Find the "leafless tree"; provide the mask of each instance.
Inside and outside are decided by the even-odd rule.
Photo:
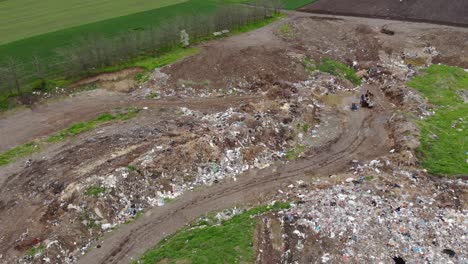
[[[18,95],[21,94],[21,85],[23,69],[23,66],[20,61],[12,57],[8,57],[6,60],[5,67],[7,76],[7,80],[9,80],[10,84],[15,87],[16,90]]]
[[[8,78],[8,74],[6,69],[4,68],[0,68],[0,88],[2,93],[7,92],[9,93],[7,94],[13,94],[13,91],[11,87],[12,87],[9,82]]]
[[[38,55],[33,55],[31,61],[31,63],[33,67],[35,77],[41,80],[45,80],[47,72],[46,69],[45,65],[42,60]]]

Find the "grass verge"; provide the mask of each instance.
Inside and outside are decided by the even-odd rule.
[[[191,56],[197,54],[199,51],[199,49],[194,47],[190,48],[184,48],[178,47],[174,49],[155,57],[153,56],[142,56],[130,61],[117,65],[106,67],[98,70],[96,73],[102,73],[113,72],[121,70],[128,68],[137,67],[142,68],[149,71],[165,66],[185,57]]]
[[[134,117],[139,111],[137,108],[128,108],[126,112],[120,113],[113,115],[108,113],[104,113],[100,115],[96,118],[92,120],[77,123],[47,138],[47,142],[51,143],[54,142],[60,141],[68,137],[76,135],[90,130],[94,128],[98,124],[107,122],[111,121],[122,120],[127,120]]]
[[[271,206],[262,206],[251,209],[217,224],[209,224],[205,221],[199,222],[186,229],[182,230],[160,242],[157,246],[151,249],[144,254],[137,263],[151,264],[156,263],[254,263],[254,254],[252,246],[253,240],[253,233],[255,229],[257,221],[254,216],[273,210],[279,210],[289,208],[289,203],[276,203]]]
[[[419,126],[421,134],[421,145],[417,150],[421,165],[431,174],[443,176],[462,175],[468,175],[468,132],[467,128],[468,106],[462,99],[462,95],[468,93],[468,73],[460,68],[441,65],[432,65],[424,70],[424,74],[416,77],[408,82],[408,86],[414,88],[427,98],[434,107],[435,114],[417,122]]]
[[[3,166],[8,164],[19,158],[24,157],[31,154],[36,152],[40,149],[39,145],[33,142],[29,142],[31,143],[26,143],[11,149],[4,152],[0,153],[0,166]]]

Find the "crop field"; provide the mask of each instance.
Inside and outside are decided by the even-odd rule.
[[[33,0],[8,0],[4,1],[0,1],[0,44],[2,44],[29,37],[67,28],[127,15],[140,12],[185,2],[188,0],[116,0],[112,1],[108,0],[103,1],[83,0],[70,0],[66,1],[54,0],[37,1]]]
[[[113,17],[108,17],[104,20],[94,22],[90,19],[84,23],[70,27],[62,27],[56,31],[50,32],[44,27],[42,27],[42,32],[33,36],[10,42],[0,46],[0,57],[9,56],[25,61],[30,60],[33,54],[49,60],[53,59],[57,50],[61,48],[72,44],[82,37],[89,35],[101,35],[109,37],[124,32],[149,28],[157,25],[172,17],[181,16],[197,13],[209,13],[214,11],[221,2],[217,0],[190,0],[186,1],[174,0],[157,1],[161,6],[152,8],[147,4],[147,9],[141,12],[119,16],[116,12]],[[0,43],[5,43],[3,29],[0,25],[1,38]],[[65,19],[56,24],[69,23],[73,23]],[[161,5],[163,3],[172,2],[172,5]],[[3,5],[10,2],[9,0],[0,3]],[[5,12],[4,8],[0,7],[1,12]],[[6,20],[0,13],[1,20]],[[14,28],[19,32],[22,28]],[[8,37],[13,40],[13,35]],[[82,17],[79,15],[73,15],[73,17],[77,16]],[[30,12],[34,12],[33,8]],[[0,24],[6,23],[2,21]]]

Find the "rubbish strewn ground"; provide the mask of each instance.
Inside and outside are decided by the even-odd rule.
[[[430,25],[394,22],[388,29],[394,31],[394,36],[380,32],[386,21],[355,18],[333,18],[294,13],[287,18],[257,31],[204,44],[200,54],[153,72],[148,80],[126,93],[95,91],[86,92],[66,101],[39,107],[44,126],[25,112],[14,113],[0,120],[2,127],[13,139],[15,130],[24,141],[55,133],[71,123],[95,118],[101,112],[118,108],[137,107],[140,112],[132,119],[98,126],[93,130],[54,144],[27,158],[3,167],[0,173],[0,262],[47,263],[127,263],[202,214],[236,206],[263,204],[276,200],[292,202],[294,206],[280,215],[267,215],[257,231],[255,250],[258,263],[382,262],[391,264],[395,257],[409,261],[456,262],[465,261],[466,227],[466,183],[464,179],[440,179],[431,177],[417,165],[418,129],[407,113],[421,118],[431,114],[428,101],[404,84],[426,65],[442,61],[462,68],[468,59],[460,50],[468,36],[467,29]],[[362,85],[355,85],[339,71],[334,75],[314,70],[323,57],[345,64],[360,78]],[[374,94],[374,108],[351,111],[351,103],[357,103],[367,90]],[[46,121],[70,111],[63,124]],[[28,122],[37,122],[39,134],[27,126]],[[80,102],[87,104],[80,110]]]

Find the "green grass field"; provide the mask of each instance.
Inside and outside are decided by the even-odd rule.
[[[99,1],[91,0],[44,0],[40,1],[34,0],[5,0],[0,2],[0,44],[4,44],[9,42],[50,32],[117,17],[159,8],[176,4],[188,1],[188,0],[103,0]]]
[[[456,175],[468,175],[468,105],[463,101],[461,93],[468,93],[468,73],[459,68],[442,65],[432,65],[424,70],[424,74],[416,77],[408,82],[408,86],[413,87],[428,99],[430,103],[434,105],[435,114],[418,122],[421,133],[421,144],[418,153],[422,166],[427,169],[430,174],[445,176]]]
[[[214,12],[222,0],[190,0],[186,1],[174,0],[175,4],[152,9],[145,11],[127,15],[112,17],[101,21],[78,25],[73,27],[64,28],[51,32],[43,32],[34,36],[14,41],[0,46],[0,58],[4,56],[11,56],[23,61],[29,61],[33,55],[37,55],[50,63],[54,63],[58,59],[56,51],[62,47],[69,46],[75,42],[80,38],[90,35],[102,35],[108,37],[116,36],[121,33],[136,30],[140,30],[156,26],[173,17],[195,14],[200,14]],[[1,35],[3,40],[4,33],[2,31]],[[7,0],[7,2],[14,0]]]
[[[140,258],[139,262],[136,261],[132,263],[154,264],[155,263],[191,263],[195,264],[210,263],[254,263],[253,237],[257,219],[252,217],[269,211],[285,209],[290,207],[289,203],[276,202],[273,206],[261,206],[251,209],[233,217],[228,220],[220,222],[214,218],[202,220],[188,228],[182,230],[162,241],[155,247],[149,250]]]

